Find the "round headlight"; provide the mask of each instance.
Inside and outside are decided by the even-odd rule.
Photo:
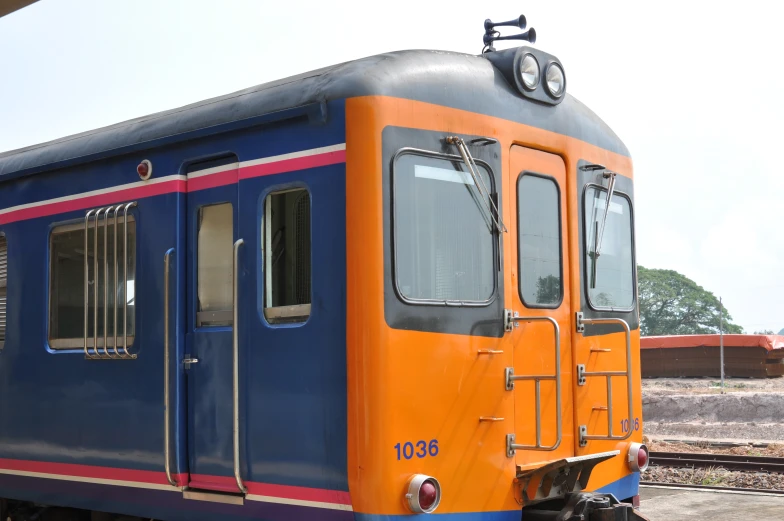
[[[563,95],[565,87],[565,76],[562,67],[556,63],[552,63],[547,67],[545,82],[549,93],[555,98],[559,98]]]
[[[520,62],[520,78],[523,85],[527,90],[535,90],[539,82],[540,72],[539,64],[534,56],[530,54],[526,54]]]

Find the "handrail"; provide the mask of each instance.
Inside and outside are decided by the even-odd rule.
[[[241,476],[240,461],[239,418],[239,388],[238,384],[239,376],[239,366],[238,362],[239,354],[239,327],[238,284],[239,278],[238,271],[239,267],[238,256],[239,248],[244,244],[244,240],[240,238],[233,244],[233,321],[232,325],[233,339],[233,443],[234,468],[235,479],[239,490],[244,494],[248,493]]]
[[[90,218],[95,211],[91,209],[85,214],[84,229],[84,352],[86,358],[93,358],[88,349],[89,306],[89,222]]]
[[[589,435],[587,431],[587,425],[579,425],[579,438],[580,446],[585,446],[589,440],[601,440],[620,441],[628,439],[632,434],[634,430],[632,426],[634,421],[632,359],[631,346],[631,331],[627,322],[619,318],[603,318],[587,319],[578,314],[578,331],[582,325],[619,324],[624,328],[626,343],[626,371],[602,371],[586,372],[584,364],[578,364],[577,371],[578,385],[585,385],[587,377],[606,377],[608,424],[608,432],[606,436],[598,435]],[[629,428],[625,434],[618,436],[613,435],[612,376],[625,376],[627,380],[627,392]]]
[[[164,459],[165,472],[168,482],[173,486],[178,486],[171,473],[170,460],[170,353],[170,329],[169,318],[170,296],[170,259],[175,250],[173,247],[165,252],[164,261],[164,357]]]
[[[128,275],[128,210],[138,203],[132,202],[88,210],[85,215],[84,224],[84,335],[83,349],[86,359],[100,360],[113,359],[134,359],[138,356],[128,352],[128,311],[127,307]],[[119,287],[119,261],[118,240],[121,209],[123,211],[122,222],[124,229],[124,237],[122,255],[124,284],[121,291]],[[123,344],[122,353],[119,352],[118,316],[120,292],[123,296]],[[102,315],[103,337],[102,350],[99,341],[99,288],[103,280],[103,311]],[[113,264],[110,268],[109,260],[109,228],[113,226]],[[90,242],[92,242],[93,257],[92,267],[94,280],[92,292],[89,288],[90,262]],[[108,329],[111,322],[113,326],[113,353],[109,353],[109,340]],[[89,331],[89,307],[92,294],[93,304],[93,330]],[[102,232],[103,270],[99,265],[99,239]],[[110,317],[110,288],[114,296],[111,300],[113,307]],[[92,241],[88,237],[91,228],[94,232]],[[89,345],[89,337],[92,336],[92,350]]]
[[[514,389],[514,381],[534,381],[536,394],[536,445],[515,444],[515,434],[507,434],[507,455],[511,458],[516,450],[532,450],[551,451],[555,450],[560,446],[562,439],[562,400],[561,377],[561,355],[560,326],[556,320],[548,316],[530,316],[524,317],[508,314],[506,318],[509,323],[525,321],[547,321],[553,326],[554,332],[555,354],[555,375],[514,375],[514,368],[508,367],[505,371],[506,390]],[[549,446],[543,446],[541,442],[541,401],[540,380],[554,380],[556,385],[556,418],[557,438],[554,444]]]

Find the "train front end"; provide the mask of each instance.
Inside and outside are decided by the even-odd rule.
[[[383,81],[370,94],[346,99],[347,203],[347,322],[349,426],[349,487],[357,520],[387,520],[432,513],[445,520],[646,519],[635,509],[640,473],[648,463],[642,433],[632,163],[625,146],[603,122],[566,92],[566,67],[555,57],[530,46],[473,56],[425,51],[394,53],[374,65]]]

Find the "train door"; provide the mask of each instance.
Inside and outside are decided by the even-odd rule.
[[[185,352],[182,362],[187,379],[189,488],[239,493],[234,477],[233,407],[233,248],[237,235],[238,209],[238,164],[235,155],[216,160],[192,165],[187,169],[188,187],[186,216],[187,268],[187,308]]]
[[[514,352],[514,365],[506,369],[506,389],[514,394],[514,433],[507,435],[507,453],[521,469],[540,467],[543,462],[574,456],[572,379],[569,254],[568,242],[569,222],[567,218],[567,188],[565,164],[560,156],[518,146],[512,146],[510,152],[508,203],[511,213],[508,226],[513,252],[511,298],[513,320],[507,320]]]

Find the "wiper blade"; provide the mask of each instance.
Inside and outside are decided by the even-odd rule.
[[[603,175],[604,178],[609,178],[609,183],[607,191],[607,196],[605,204],[604,214],[602,218],[601,227],[599,221],[595,221],[594,236],[594,247],[590,289],[595,289],[596,285],[598,260],[601,254],[601,249],[603,236],[606,226],[611,199],[613,195],[616,177],[616,172],[606,171]]]
[[[600,256],[600,251],[601,249],[603,236],[606,226],[611,199],[613,195],[616,177],[617,173],[607,171],[603,175],[605,178],[609,178],[609,183],[605,205],[605,209],[599,235],[596,244],[595,254],[597,258]]]
[[[479,176],[474,167],[478,168],[463,139],[457,136],[450,136],[446,138],[446,142],[456,146],[474,182],[474,185],[479,195],[476,199],[482,201],[482,206],[489,216],[496,230],[500,233],[507,233],[508,231],[501,218],[500,213],[488,189],[480,175]]]

